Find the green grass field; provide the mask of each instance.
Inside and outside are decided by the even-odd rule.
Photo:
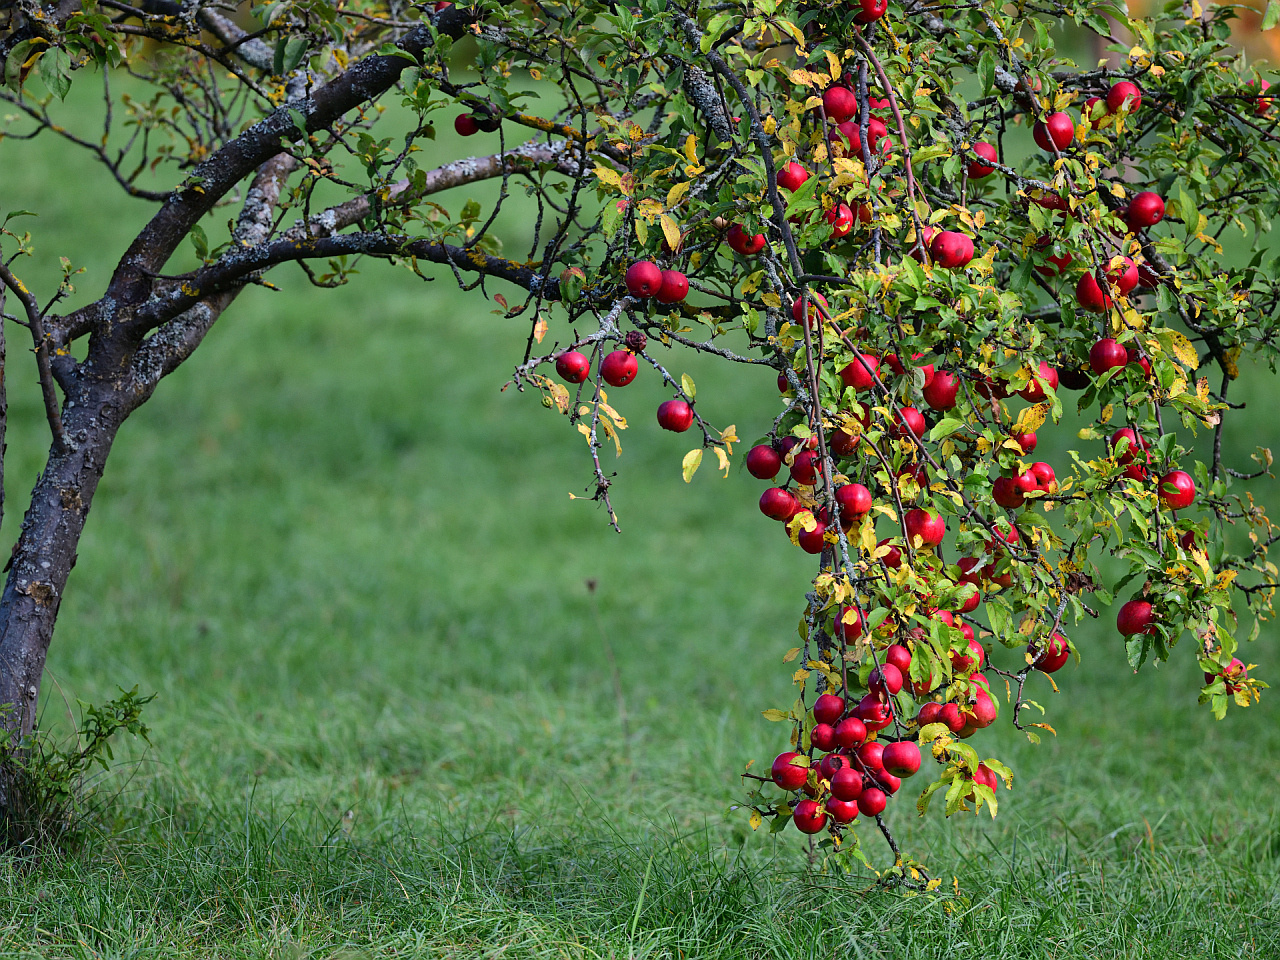
[[[194,357],[122,431],[91,516],[49,661],[44,726],[66,725],[74,698],[98,702],[131,685],[159,695],[148,711],[154,742],[101,782],[95,801],[101,834],[69,856],[0,872],[0,955],[64,957],[426,957],[1059,958],[1280,957],[1280,709],[1275,695],[1218,723],[1194,702],[1200,678],[1186,648],[1167,667],[1130,674],[1111,614],[1075,633],[1085,661],[1060,673],[1064,693],[1036,690],[1060,736],[1034,748],[1003,723],[980,738],[1017,773],[997,819],[917,817],[908,792],[889,817],[903,845],[946,882],[933,896],[876,890],[872,876],[811,873],[794,830],[772,841],[726,811],[743,792],[736,774],[782,747],[760,710],[791,699],[781,655],[792,644],[810,564],[755,508],[759,484],[737,471],[723,481],[708,466],[686,487],[678,468],[689,441],[659,432],[651,414],[663,394],[647,376],[614,397],[630,420],[615,493],[624,533],[616,536],[593,503],[571,500],[591,479],[583,440],[532,396],[498,391],[524,344],[524,321],[502,321],[483,300],[370,263],[350,288],[312,290],[297,271],[272,276],[286,291],[246,293]],[[14,266],[47,296],[59,253],[86,265],[85,298],[99,293],[122,239],[150,210],[116,195],[83,159],[45,143],[33,164],[20,144],[1,142],[3,205],[43,211],[27,224],[46,260]],[[9,329],[12,408],[4,534],[12,539],[47,441],[22,328]],[[696,378],[702,410],[748,439],[761,433],[777,402],[772,379],[671,358]],[[1279,435],[1268,408],[1276,383],[1254,370],[1246,386],[1253,412],[1232,441],[1232,462]],[[1272,627],[1247,654],[1274,683],[1278,636]],[[614,651],[628,715],[623,733],[605,643]],[[889,862],[881,839],[863,829],[873,861]]]

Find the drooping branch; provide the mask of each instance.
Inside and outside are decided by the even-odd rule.
[[[50,365],[49,345],[44,330],[43,316],[36,298],[2,261],[0,261],[0,281],[23,305],[27,319],[26,323],[32,335],[45,413],[54,439],[54,447],[57,452],[65,452],[70,446],[62,420]]]

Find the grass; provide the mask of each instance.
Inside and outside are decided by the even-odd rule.
[[[499,392],[525,333],[479,300],[369,264],[351,288],[318,292],[284,272],[285,293],[248,292],[189,361],[125,427],[103,480],[62,612],[45,689],[45,725],[64,724],[68,699],[107,700],[118,685],[160,694],[148,710],[154,742],[99,787],[98,833],[82,848],[35,866],[0,862],[0,956],[101,957],[937,957],[1272,957],[1280,955],[1280,717],[1275,695],[1218,723],[1194,703],[1199,678],[1185,648],[1168,667],[1131,676],[1109,616],[1076,632],[1085,661],[1062,672],[1062,695],[1036,690],[1060,736],[1034,748],[1000,724],[980,741],[1018,776],[997,820],[916,818],[908,801],[889,816],[903,846],[947,881],[935,896],[906,896],[873,888],[870,876],[811,873],[797,835],[755,836],[729,807],[742,792],[736,773],[781,747],[759,710],[790,699],[781,653],[792,643],[809,566],[754,509],[759,486],[736,470],[724,481],[707,467],[686,487],[678,472],[688,442],[659,432],[650,420],[663,392],[645,376],[614,398],[631,421],[615,490],[625,533],[615,536],[594,504],[569,499],[590,481],[582,440],[532,397]],[[90,168],[45,144],[44,163],[18,164],[19,144],[0,143],[9,194],[45,215],[29,224],[46,259],[64,252],[88,266],[82,300],[100,291],[121,235],[147,215],[146,206],[55,184],[96,181]],[[6,535],[13,536],[46,442],[29,357],[13,346]],[[672,359],[695,377],[706,413],[753,438],[775,407],[772,381]],[[1274,383],[1255,373],[1247,385],[1253,420],[1238,430],[1233,462],[1276,433],[1264,410]],[[628,715],[628,737],[619,720],[606,641],[615,655]],[[17,266],[43,295],[53,281],[46,261]],[[1274,663],[1276,631],[1267,629],[1250,659]],[[864,834],[873,861],[887,859],[880,839]]]

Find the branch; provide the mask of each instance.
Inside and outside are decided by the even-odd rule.
[[[4,263],[0,260],[0,280],[22,303],[27,316],[27,323],[33,338],[46,417],[53,435],[55,452],[59,454],[69,452],[71,448],[61,417],[50,365],[47,339],[44,332],[43,318],[35,297]]]

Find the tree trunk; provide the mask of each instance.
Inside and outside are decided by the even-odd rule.
[[[34,730],[39,687],[65,583],[76,561],[77,547],[89,508],[119,426],[136,405],[111,383],[86,381],[72,391],[64,408],[64,424],[73,449],[61,453],[53,446],[46,466],[37,483],[12,558],[12,564],[0,601],[0,701],[9,712],[2,723],[13,746]],[[0,816],[12,806],[7,778],[0,778]]]

